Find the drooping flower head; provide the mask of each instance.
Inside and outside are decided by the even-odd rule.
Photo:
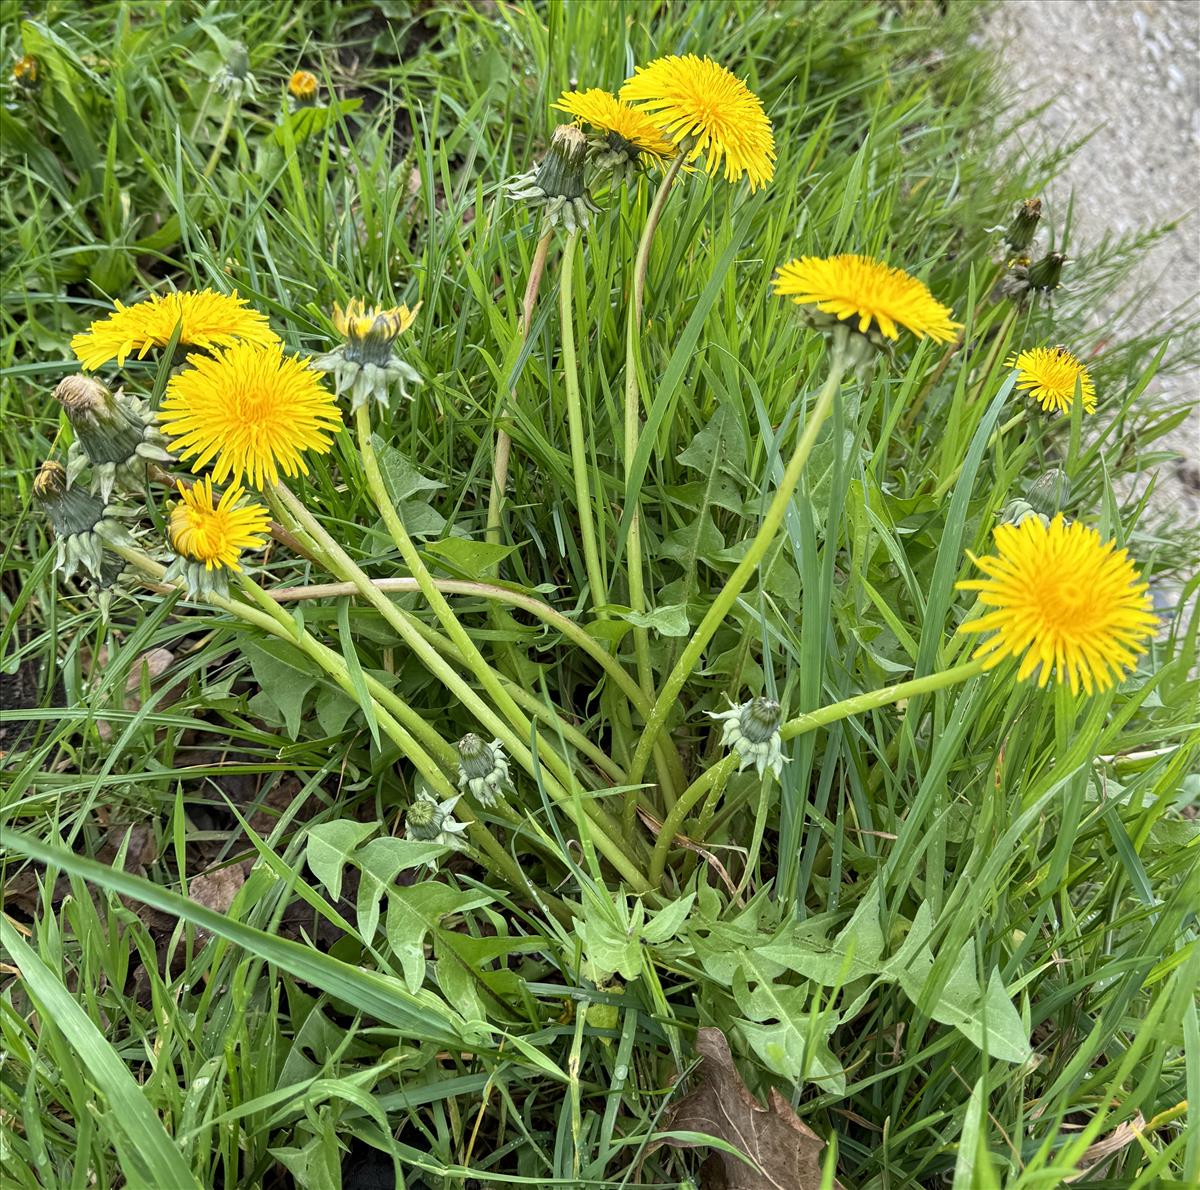
[[[245,478],[257,488],[278,482],[281,470],[286,475],[307,474],[304,451],[328,452],[332,434],[341,428],[341,416],[332,395],[321,384],[317,373],[308,368],[309,360],[285,355],[279,342],[267,345],[241,343],[211,355],[188,355],[190,367],[170,378],[158,417],[175,453],[183,460],[192,459],[193,472],[212,464],[213,478],[220,483],[227,478],[239,483]]]
[[[306,70],[300,70],[293,73],[289,79],[287,88],[289,94],[298,106],[312,106],[316,101],[319,85],[317,78],[314,74]]]
[[[758,97],[729,70],[708,58],[693,55],[664,57],[636,69],[634,76],[622,84],[620,99],[641,106],[690,162],[703,157],[707,174],[713,176],[720,170],[729,183],[747,177],[752,191],[770,182],[774,174],[775,149],[771,124]]]
[[[85,370],[92,371],[114,359],[120,367],[131,353],[142,360],[152,348],[164,348],[173,338],[176,327],[181,326],[179,344],[208,350],[241,342],[266,344],[278,341],[265,316],[253,309],[236,292],[227,295],[207,289],[199,292],[175,292],[157,295],[131,306],[116,302],[116,312],[92,323],[88,331],[73,336],[70,346]]]
[[[589,140],[593,162],[597,168],[629,173],[649,164],[660,166],[676,152],[675,146],[646,113],[601,88],[592,88],[585,91],[564,91],[553,107],[574,116],[591,127],[594,133]]]
[[[801,257],[781,266],[772,282],[777,295],[791,298],[797,305],[808,306],[829,317],[823,320],[808,312],[812,325],[832,325],[832,321],[852,320],[852,328],[881,347],[884,340],[897,340],[901,326],[920,338],[927,336],[938,342],[951,342],[962,325],[952,319],[952,310],[935,299],[925,284],[904,271],[867,256],[842,254],[827,258]]]
[[[459,837],[467,828],[467,824],[458,822],[453,816],[453,810],[462,795],[456,795],[440,802],[427,788],[421,787],[405,815],[405,836],[414,841],[435,843],[453,849],[462,849],[465,842]],[[437,869],[437,856],[427,860],[427,865],[432,871]]]
[[[543,222],[546,227],[562,226],[569,232],[588,229],[591,215],[600,210],[587,191],[585,176],[588,142],[582,130],[572,124],[561,124],[555,128],[547,154],[539,166],[511,180],[506,189],[510,199],[528,204],[542,211]]]
[[[34,495],[51,522],[55,536],[55,569],[68,578],[80,570],[97,577],[102,575],[105,544],[133,545],[133,539],[119,518],[136,516],[136,512],[109,503],[77,487],[69,487],[66,470],[55,461],[46,461],[41,466],[33,484]]]
[[[1006,360],[1005,366],[1016,368],[1018,372],[1016,387],[1038,403],[1045,412],[1069,413],[1074,402],[1077,382],[1085,413],[1094,413],[1096,408],[1095,386],[1086,367],[1065,347],[1055,346],[1050,348],[1040,347],[1015,353]]]
[[[1116,549],[1114,540],[1104,544],[1096,530],[1058,515],[1047,524],[1037,516],[1026,517],[1019,525],[998,525],[993,531],[996,554],[971,559],[987,578],[959,581],[957,588],[978,592],[980,601],[992,610],[960,627],[964,633],[990,633],[974,653],[990,669],[1008,657],[1021,657],[1017,678],[1024,681],[1036,673],[1039,687],[1045,687],[1053,674],[1058,683],[1068,682],[1072,691],[1105,691],[1123,678],[1136,664],[1136,654],[1144,653],[1157,625],[1147,587],[1123,549]]]
[[[336,303],[333,308],[333,321],[336,329],[345,339],[345,343],[313,359],[314,368],[333,375],[336,394],[350,393],[352,412],[371,398],[388,409],[393,387],[398,388],[402,399],[412,399],[407,386],[423,383],[420,374],[395,352],[396,341],[414,322],[421,303],[411,308],[405,305],[386,309],[375,306],[369,307],[357,299],[351,299],[344,310]]]
[[[65,409],[75,436],[68,454],[67,482],[72,484],[82,471],[90,466],[92,470],[91,489],[107,501],[118,480],[133,486],[144,481],[148,462],[166,463],[172,460],[147,404],[120,391],[115,394],[95,378],[80,374],[66,377],[56,386],[53,396]]]
[[[782,755],[780,730],[782,721],[781,707],[777,701],[764,697],[757,697],[745,703],[731,706],[730,710],[722,712],[706,712],[711,718],[723,721],[722,744],[730,747],[739,758],[738,771],[753,764],[760,777],[769,770],[778,781],[787,758]]]

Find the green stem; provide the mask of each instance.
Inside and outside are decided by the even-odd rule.
[[[1026,421],[1027,410],[1022,407],[1014,416],[994,430],[990,437],[987,444],[989,448],[996,444],[1005,433]],[[960,475],[965,465],[965,461],[951,471],[933,492],[933,498],[937,499],[944,495],[954,484]]]
[[[597,848],[619,873],[639,892],[648,888],[645,878],[629,858],[618,840],[620,829],[603,808],[588,800],[581,799],[583,818],[576,814],[576,799],[552,772],[552,761],[566,770],[568,783],[574,784],[573,775],[556,752],[548,747],[538,758],[543,762],[540,767],[522,736],[517,734],[478,695],[413,627],[405,616],[370,580],[297,497],[283,483],[277,483],[274,490],[289,511],[330,557],[337,576],[353,583],[358,591],[404,639],[417,657],[486,729],[502,742],[512,758],[531,775],[539,776],[549,795],[575,819],[578,829],[591,831]]]
[[[846,367],[847,328],[840,324],[834,331],[829,373],[786,468],[781,482],[745,555],[710,606],[661,690],[638,743],[629,773],[629,781],[634,785],[641,781],[656,741],[687,680],[699,662],[705,648],[724,620],[763,559],[782,524],[807,460],[833,404]]]
[[[790,740],[840,720],[858,715],[916,696],[931,693],[984,674],[984,660],[973,660],[939,672],[853,696],[788,721],[780,728],[782,740]],[[670,845],[692,807],[711,789],[720,789],[729,778],[739,760],[736,754],[730,753],[700,775],[683,793],[664,821],[651,857],[649,876],[652,886],[661,882]]]
[[[502,428],[497,430],[493,462],[493,475],[489,494],[486,527],[486,539],[494,544],[501,541],[501,514],[509,467],[511,448],[511,436]],[[554,231],[551,227],[539,240],[531,264],[524,297],[518,339],[518,352],[526,343],[530,330],[532,315]],[[515,397],[515,392],[509,392],[510,398]]]
[[[201,175],[206,179],[210,178],[215,169],[228,136],[238,103],[237,99],[231,97],[227,102],[223,120],[211,153]]]
[[[573,274],[580,233],[577,229],[569,234],[564,251],[559,289],[562,355],[567,404],[570,445],[579,527],[593,608],[601,608],[608,603],[607,591],[598,555],[589,480],[575,343],[573,309]]]

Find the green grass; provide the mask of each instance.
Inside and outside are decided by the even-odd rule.
[[[1198,326],[1176,311],[1138,340],[1085,330],[1088,310],[1126,274],[1146,241],[1065,242],[1069,211],[1048,212],[1046,235],[1071,255],[1064,290],[1014,317],[990,295],[996,227],[1061,165],[1057,152],[1026,166],[998,148],[1021,114],[999,99],[1004,68],[968,40],[977,12],[969,5],[657,3],[207,5],[176,3],[40,4],[0,25],[0,60],[36,55],[42,82],[31,96],[4,85],[0,206],[0,471],[2,487],[4,967],[0,971],[0,1169],[8,1186],[354,1187],[370,1169],[405,1186],[675,1186],[698,1174],[704,1151],[654,1144],[684,1094],[697,1027],[722,1028],[752,1092],[777,1088],[828,1146],[825,1180],[855,1187],[1052,1186],[1078,1168],[1089,1187],[1184,1185],[1200,1181],[1200,1138],[1180,1104],[1200,1100],[1197,800],[1197,536],[1147,505],[1164,434],[1186,414],[1146,395],[1153,376],[1195,364]],[[116,300],[206,284],[246,295],[297,352],[327,350],[334,301],[423,302],[403,351],[426,383],[375,430],[402,518],[438,579],[498,578],[575,622],[566,629],[468,593],[448,596],[473,643],[537,717],[532,770],[513,763],[517,794],[484,821],[539,894],[513,887],[496,856],[454,855],[432,877],[401,828],[419,778],[364,689],[369,675],[411,707],[436,768],[454,781],[452,743],[480,720],[366,602],[326,598],[286,605],[349,669],[352,698],[309,658],[227,614],[123,579],[106,618],[85,584],[57,582],[31,477],[71,436],[49,392],[73,367],[68,341]],[[793,716],[964,662],[968,599],[952,589],[1007,508],[1057,467],[1070,478],[1061,510],[1120,539],[1153,582],[1164,629],[1135,676],[1092,700],[1016,683],[1005,670],[794,734],[779,785],[735,774],[684,823],[705,852],[671,848],[663,888],[638,898],[573,817],[577,798],[621,816],[642,716],[611,669],[638,675],[628,608],[629,507],[640,500],[651,684],[657,692],[753,535],[828,366],[827,347],[767,285],[777,263],[844,250],[877,254],[920,275],[968,328],[958,352],[902,340],[895,364],[845,387],[769,557],[706,650],[666,723],[686,784],[723,755],[708,711],[767,692]],[[695,50],[725,62],[765,100],[780,151],[775,181],[760,193],[691,175],[672,194],[651,256],[640,361],[646,426],[638,453],[624,454],[625,321],[635,248],[653,190],[609,194],[574,263],[573,308],[592,517],[612,608],[598,619],[589,593],[568,431],[558,286],[564,237],[554,242],[527,347],[516,328],[538,224],[504,197],[502,183],[541,157],[564,86],[618,86],[637,62]],[[404,575],[349,428],[295,489],[352,558],[374,578]],[[1089,362],[1100,404],[1085,426],[1036,414],[992,437],[1022,407],[1001,365],[1010,347],[1062,342]],[[259,95],[232,113],[208,83],[234,38],[248,44]],[[483,542],[497,424],[514,440],[500,559]],[[340,101],[310,127],[285,117],[283,82],[304,66]],[[268,589],[332,581],[322,567],[276,545],[255,577]],[[163,488],[152,486],[140,544],[162,557]],[[164,377],[153,357],[123,370],[129,389],[148,395]],[[642,824],[621,846],[644,873],[655,833]],[[448,648],[449,668],[489,707],[479,670]],[[396,597],[429,636],[442,631],[424,599]],[[644,804],[661,821],[669,806],[652,767]],[[169,668],[151,679],[141,660],[168,649]],[[1117,1137],[1103,1162],[1088,1146]]]

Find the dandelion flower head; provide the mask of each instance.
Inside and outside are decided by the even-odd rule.
[[[592,88],[585,91],[564,91],[553,107],[574,116],[600,133],[610,149],[633,155],[641,155],[656,165],[675,154],[675,145],[646,113],[601,88]]]
[[[926,285],[904,271],[869,257],[852,254],[840,254],[828,258],[802,257],[780,267],[773,281],[776,294],[790,298],[799,305],[813,305],[820,311],[842,320],[856,319],[858,332],[866,333],[873,327],[888,339],[897,340],[900,326],[906,328],[919,338],[927,336],[938,342],[951,342],[962,324],[952,321],[952,311],[934,298]]]
[[[190,487],[179,481],[178,488],[181,499],[171,510],[168,527],[171,543],[180,554],[193,561],[201,563],[209,570],[222,567],[234,571],[240,571],[239,559],[243,550],[260,548],[269,530],[269,514],[261,504],[245,501],[246,493],[240,485],[233,484],[215,502],[211,477],[207,477]]]
[[[189,367],[170,379],[158,418],[171,442],[171,449],[183,460],[192,459],[193,472],[212,464],[213,477],[220,483],[230,476],[235,483],[247,478],[257,488],[278,482],[280,470],[287,475],[308,474],[303,452],[325,453],[342,422],[336,403],[305,359],[285,355],[279,342],[267,345],[242,342],[214,355],[188,355]]]
[[[993,530],[995,554],[971,559],[987,577],[959,582],[957,588],[977,592],[980,601],[991,610],[960,627],[964,633],[990,633],[974,653],[990,669],[1009,657],[1021,658],[1017,678],[1024,681],[1036,674],[1040,688],[1052,678],[1088,693],[1109,689],[1135,667],[1137,654],[1144,653],[1157,624],[1147,586],[1123,549],[1116,549],[1114,541],[1103,543],[1097,530],[1057,516],[1047,524],[1037,516],[1026,517],[1019,525],[1001,524]]]
[[[1006,362],[1006,366],[1018,369],[1016,387],[1038,403],[1045,412],[1069,413],[1075,399],[1076,385],[1078,381],[1084,411],[1090,414],[1095,412],[1096,406],[1095,386],[1086,367],[1065,347],[1035,348],[1012,355]]]
[[[746,175],[752,191],[770,182],[774,174],[775,147],[771,124],[758,97],[729,70],[708,58],[691,55],[662,57],[637,70],[621,87],[620,98],[648,112],[667,138],[679,146],[689,163],[703,156],[709,176],[722,171],[727,181],[734,182]]]
[[[71,347],[85,370],[94,370],[114,359],[120,367],[131,353],[141,360],[153,348],[165,347],[180,326],[179,344],[209,350],[242,342],[269,344],[278,341],[265,316],[252,308],[236,292],[227,295],[207,289],[197,292],[181,291],[154,295],[129,307],[117,301],[115,313],[91,324],[88,331],[73,336]]]

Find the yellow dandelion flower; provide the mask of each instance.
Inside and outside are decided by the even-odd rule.
[[[37,58],[27,54],[16,60],[11,67],[11,76],[16,84],[26,87],[31,87],[37,83],[39,76],[39,64]]]
[[[982,642],[974,654],[990,669],[1008,657],[1022,657],[1017,678],[1024,681],[1038,672],[1038,685],[1044,688],[1053,672],[1058,682],[1069,682],[1072,692],[1109,689],[1132,669],[1157,626],[1146,584],[1123,549],[1116,549],[1114,540],[1103,544],[1098,532],[1077,522],[1067,524],[1060,514],[1048,523],[1032,515],[1018,525],[1004,524],[993,529],[996,554],[971,560],[989,577],[958,582],[957,588],[979,592],[980,601],[993,610],[961,626],[960,632],[994,634]]]
[[[369,307],[358,299],[351,299],[344,309],[335,303],[333,310],[333,322],[339,334],[351,341],[361,341],[370,338],[386,340],[388,344],[411,326],[420,307],[420,303],[410,309],[406,304],[391,308]]]
[[[121,367],[130,353],[142,360],[152,348],[166,347],[180,323],[180,344],[209,350],[243,341],[260,344],[274,343],[278,341],[265,316],[250,307],[235,291],[227,296],[206,288],[199,292],[174,292],[157,295],[131,306],[116,302],[116,312],[92,323],[88,331],[72,337],[71,347],[85,370],[93,370],[114,359]]]
[[[689,162],[704,156],[706,172],[711,176],[722,170],[727,181],[733,182],[746,175],[752,191],[773,179],[775,151],[771,124],[758,97],[730,71],[706,57],[672,55],[658,59],[641,68],[621,88],[620,99],[642,107],[672,142],[679,146]]]
[[[171,448],[183,460],[191,459],[194,472],[213,462],[213,476],[219,483],[229,476],[238,483],[246,476],[255,487],[278,482],[280,471],[289,476],[307,472],[303,451],[328,452],[332,433],[341,428],[341,417],[333,398],[304,359],[284,355],[280,343],[267,344],[241,343],[212,355],[188,355],[189,367],[170,379],[158,418],[171,442]]]
[[[168,527],[171,542],[177,553],[210,569],[222,567],[234,571],[240,571],[239,559],[243,550],[261,548],[269,529],[270,519],[267,510],[257,502],[244,502],[246,493],[240,485],[234,484],[215,502],[211,476],[189,487],[180,481],[177,487],[182,500],[171,509]]]
[[[1004,366],[1018,369],[1017,388],[1025,392],[1047,412],[1068,413],[1074,401],[1077,381],[1080,389],[1084,411],[1090,414],[1096,411],[1095,387],[1088,371],[1073,354],[1062,346],[1049,348],[1040,347],[1012,354]]]
[[[886,339],[898,339],[898,326],[904,326],[919,338],[927,336],[938,342],[950,342],[962,324],[952,320],[952,311],[933,297],[926,285],[902,270],[865,256],[841,253],[829,258],[801,257],[780,267],[773,281],[776,295],[789,297],[799,305],[812,304],[820,311],[842,320],[857,318],[857,331],[865,334],[873,325]]]
[[[574,116],[602,134],[602,140],[609,151],[631,157],[640,154],[656,165],[675,154],[675,146],[648,115],[604,89],[592,88],[585,91],[564,91],[553,107]]]
[[[295,72],[290,76],[287,87],[289,94],[300,103],[310,103],[315,100],[319,85],[316,76],[307,70],[300,70]]]

